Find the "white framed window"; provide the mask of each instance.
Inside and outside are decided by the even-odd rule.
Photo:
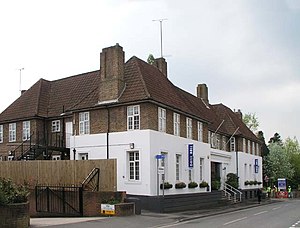
[[[0,143],[3,143],[3,125],[0,125]]]
[[[30,121],[25,121],[23,122],[23,126],[22,137],[23,141],[26,141],[30,139]]]
[[[243,138],[243,152],[246,152],[246,140],[247,139]]]
[[[198,141],[203,142],[203,123],[199,121],[198,122]]]
[[[81,160],[88,160],[88,153],[79,153],[78,159]]]
[[[56,120],[52,121],[52,129],[51,127],[52,131],[53,132],[60,132],[60,120]]]
[[[140,180],[140,160],[139,151],[132,151],[128,152],[128,162],[129,180],[136,181]]]
[[[186,118],[186,126],[187,136],[185,136],[189,139],[192,139],[192,119],[190,118]]]
[[[231,152],[235,152],[236,150],[236,148],[235,137],[231,137],[230,142],[230,150]]]
[[[208,142],[211,146],[211,133],[212,132],[208,131]]]
[[[251,153],[251,143],[249,139],[248,142],[248,147],[247,152],[250,153]]]
[[[158,130],[161,132],[166,132],[166,110],[162,108],[158,108]]]
[[[252,154],[255,155],[255,142],[252,142]]]
[[[226,136],[222,136],[222,150],[226,151]]]
[[[52,160],[61,160],[61,156],[59,155],[52,155]]]
[[[81,112],[83,113],[79,113],[79,133],[80,135],[89,134],[90,132],[90,123],[89,112]]]
[[[164,169],[164,174],[161,175],[161,180],[164,181],[162,180],[167,180],[168,176],[168,171],[167,173],[168,167],[168,153],[166,152],[161,152],[161,155],[164,155],[164,159],[159,159],[161,160],[160,163],[161,167],[165,168]]]
[[[9,124],[9,142],[15,142],[16,140],[16,123],[13,123]]]
[[[181,156],[180,154],[176,154],[176,159],[175,157],[176,161],[176,174],[175,172],[176,176],[176,181],[180,181],[181,173]]]
[[[259,145],[260,144],[256,143],[256,155],[259,155]]]
[[[176,136],[180,136],[180,115],[176,113],[173,114],[174,124],[174,135]]]
[[[200,163],[199,170],[200,174],[199,172],[200,176],[199,174],[200,181],[201,183],[204,179],[204,158],[200,158]]]
[[[193,169],[189,169],[188,171],[189,179],[190,182],[194,181],[194,173]]]
[[[221,145],[220,138],[221,136],[218,134],[216,134],[215,138],[216,136],[216,147],[217,149],[221,149]]]
[[[136,130],[140,129],[140,106],[138,105],[134,105],[136,106],[128,106],[127,109],[127,129],[130,130]]]

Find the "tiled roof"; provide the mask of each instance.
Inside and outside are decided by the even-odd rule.
[[[234,134],[237,135],[241,135],[246,138],[257,142],[261,142],[259,140],[254,134],[243,122],[238,116],[238,115],[231,110],[231,109],[226,106],[222,104],[214,104],[216,105],[211,105],[211,106],[215,113],[220,124],[223,119],[225,121],[224,122],[221,126],[218,132],[220,132],[231,135],[237,130],[238,131]],[[213,122],[216,123],[216,121]]]
[[[119,99],[119,103],[136,102],[147,100],[154,101],[202,120],[210,123],[209,127],[211,131],[215,131],[223,120],[225,121],[218,131],[224,134],[230,135],[239,127],[237,134],[242,134],[246,137],[253,140],[258,140],[255,136],[229,108],[221,104],[215,105],[210,105],[206,104],[199,98],[177,87],[155,67],[136,57],[133,57],[125,63],[124,76],[124,80],[126,85],[124,91]],[[52,81],[48,81],[41,79],[37,82],[6,109],[0,115],[0,122],[37,117],[45,117],[52,118],[60,116],[64,112],[74,111],[79,110],[93,108],[98,102],[100,78],[100,70]]]

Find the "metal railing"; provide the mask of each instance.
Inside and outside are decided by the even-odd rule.
[[[228,199],[229,200],[233,200],[234,203],[241,202],[242,202],[242,192],[230,185],[226,183],[223,183],[223,189],[222,189],[225,195]]]

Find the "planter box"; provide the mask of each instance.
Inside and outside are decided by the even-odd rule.
[[[24,203],[12,204],[0,206],[0,223],[2,228],[26,228],[30,226],[29,206],[29,202]]]

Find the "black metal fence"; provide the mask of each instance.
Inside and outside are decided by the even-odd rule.
[[[66,216],[83,216],[83,188],[76,186],[55,186],[39,185],[35,187],[36,199],[36,211],[41,212],[47,214],[52,214]]]

